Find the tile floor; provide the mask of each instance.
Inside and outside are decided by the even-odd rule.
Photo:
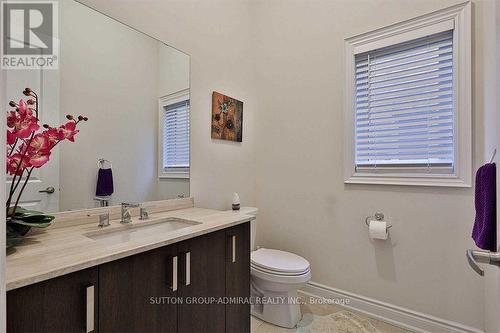
[[[382,321],[347,309],[339,305],[330,305],[308,304],[309,296],[301,295],[306,304],[301,305],[303,319],[298,325],[316,326],[315,329],[287,329],[269,324],[255,317],[251,316],[251,333],[277,333],[308,332],[318,332],[343,333],[343,332],[356,333],[412,333],[409,331]],[[349,315],[354,314],[355,318],[360,319],[356,322],[361,323],[366,327],[360,327],[339,328],[333,329],[329,326],[324,329],[318,328],[322,326],[315,325],[314,321],[321,320],[326,316],[336,314],[340,315],[345,314]]]

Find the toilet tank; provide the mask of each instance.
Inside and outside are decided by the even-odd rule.
[[[250,222],[250,238],[251,236],[250,250],[253,251],[256,249],[255,239],[256,235],[257,220],[256,218]],[[251,215],[252,216],[257,217],[258,212],[258,208],[254,207],[241,207],[240,209],[240,213],[247,215]]]

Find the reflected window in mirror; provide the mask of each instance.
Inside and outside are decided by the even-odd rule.
[[[189,156],[189,129],[190,109],[189,90],[188,89],[160,98],[160,109],[159,114],[160,118],[159,155],[159,178],[189,178],[190,157]]]

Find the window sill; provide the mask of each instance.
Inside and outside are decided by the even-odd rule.
[[[355,174],[344,180],[344,184],[364,184],[387,185],[416,186],[454,187],[457,188],[470,188],[471,184],[453,175],[447,176],[440,175],[432,176],[413,175],[397,176],[391,176],[383,175],[379,176],[375,175],[367,175]]]
[[[158,175],[159,179],[188,179],[190,178],[190,174],[189,171],[187,172],[163,172]]]

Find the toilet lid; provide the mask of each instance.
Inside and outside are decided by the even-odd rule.
[[[295,254],[288,252],[278,250],[261,248],[251,253],[251,263],[262,268],[278,272],[293,273],[301,273],[307,271],[309,268],[309,262],[305,259]]]

